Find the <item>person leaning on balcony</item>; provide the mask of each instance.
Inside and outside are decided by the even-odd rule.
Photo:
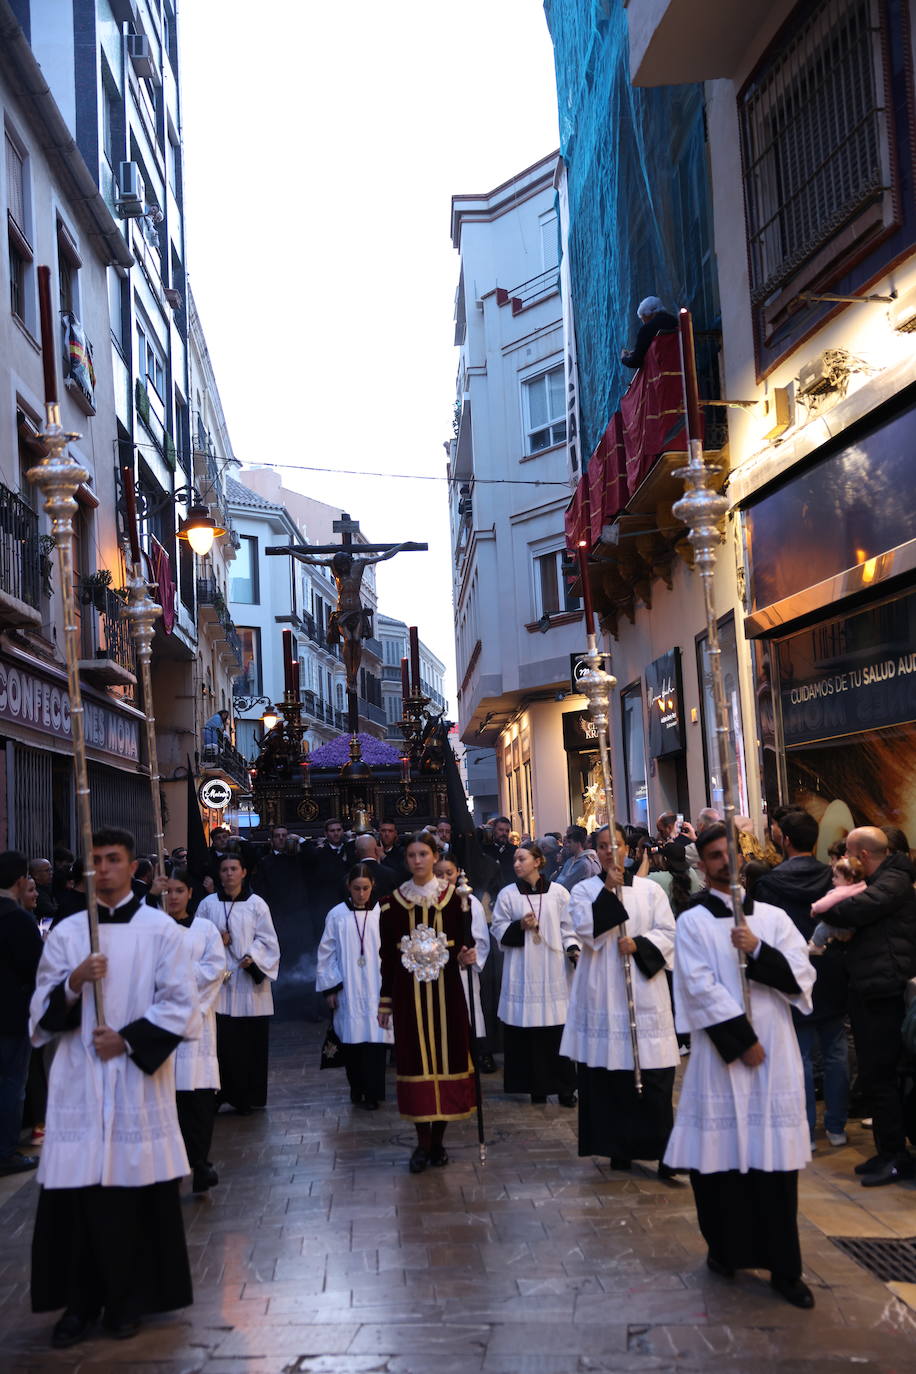
[[[625,349],[621,350],[621,361],[627,366],[636,369],[641,367],[645,359],[649,346],[657,334],[676,331],[678,327],[677,318],[666,310],[659,296],[648,296],[638,305],[637,314],[641,326],[638,332],[635,345],[632,350]]]
[[[218,750],[222,745],[229,718],[229,710],[223,709],[216,712],[203,724],[203,743],[205,747],[212,746]]]

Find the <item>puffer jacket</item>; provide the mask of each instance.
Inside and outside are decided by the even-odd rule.
[[[818,921],[811,914],[811,905],[831,890],[832,872],[829,866],[821,863],[811,855],[798,855],[788,859],[760,878],[755,890],[755,898],[785,910],[806,941],[810,939]],[[848,979],[845,956],[846,946],[832,941],[823,954],[812,960],[817,976],[813,994],[813,1011],[809,1017],[804,1017],[793,1008],[793,1018],[798,1026],[808,1021],[814,1023],[843,1016],[848,1006]]]
[[[865,892],[836,904],[830,915],[830,924],[856,932],[845,947],[846,966],[852,988],[863,998],[887,997],[901,993],[909,979],[916,974],[916,892],[913,887],[912,866],[908,858],[901,854],[890,854],[868,880]]]

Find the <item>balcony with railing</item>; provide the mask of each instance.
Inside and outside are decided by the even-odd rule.
[[[18,496],[0,484],[0,626],[41,625],[41,594],[50,595],[51,549],[54,540],[39,534],[38,517],[35,511]]]
[[[197,592],[198,614],[201,625],[216,646],[221,646],[220,653],[226,657],[229,662],[235,661],[240,668],[244,657],[241,642],[223,594],[214,578],[197,578]]]
[[[247,790],[249,785],[249,763],[227,736],[220,731],[215,742],[204,743],[200,757],[200,770],[202,778],[219,777],[234,787]]]
[[[81,657],[79,663],[80,672],[83,677],[99,685],[135,688],[137,681],[135,655],[128,622],[124,615],[126,604],[124,598],[106,586],[98,585],[88,588],[85,582],[78,594],[80,606]]]

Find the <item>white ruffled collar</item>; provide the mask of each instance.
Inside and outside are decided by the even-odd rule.
[[[433,877],[430,882],[421,886],[416,884],[410,879],[400,886],[399,891],[406,901],[413,903],[437,903],[449,885],[448,880],[443,878]]]

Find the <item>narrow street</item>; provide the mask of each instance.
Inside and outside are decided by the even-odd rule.
[[[189,1311],[149,1320],[138,1338],[122,1343],[101,1337],[62,1353],[47,1348],[52,1319],[28,1312],[28,1258],[36,1185],[2,1181],[0,1231],[4,1238],[0,1284],[0,1366],[6,1374],[45,1374],[45,1370],[138,1371],[142,1374],[428,1374],[578,1374],[585,1371],[689,1371],[715,1368],[717,1374],[815,1373],[850,1368],[869,1374],[904,1374],[916,1361],[916,1284],[887,1285],[841,1252],[828,1237],[916,1236],[916,1186],[865,1191],[851,1171],[868,1150],[869,1136],[856,1123],[846,1149],[821,1148],[802,1180],[801,1231],[806,1276],[816,1292],[816,1311],[805,1314],[778,1300],[761,1277],[745,1273],[732,1283],[707,1274],[688,1183],[665,1184],[637,1166],[631,1176],[611,1175],[605,1165],[576,1157],[574,1113],[501,1098],[498,1078],[487,1080],[488,1162],[479,1166],[473,1122],[450,1128],[451,1166],[412,1178],[405,1166],[413,1131],[404,1128],[390,1102],[373,1117],[350,1106],[343,1072],[318,1072],[318,1028],[285,1024],[274,1031],[271,1108],[251,1119],[220,1115],[213,1149],[222,1184],[209,1199],[184,1198],[197,1301]]]

